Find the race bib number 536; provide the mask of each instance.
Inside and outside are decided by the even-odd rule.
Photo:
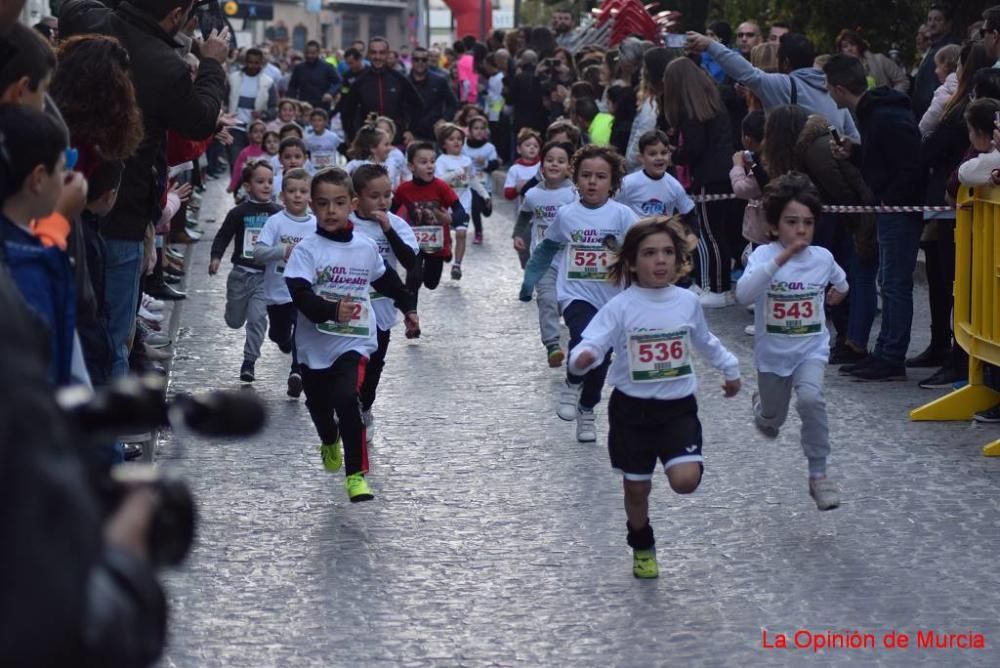
[[[569,244],[566,266],[566,278],[573,280],[596,280],[603,281],[608,279],[608,266],[611,260],[610,251],[601,244]]]
[[[690,342],[687,329],[674,331],[653,331],[637,332],[630,335],[628,342],[628,352],[631,380],[638,383],[675,380],[691,375],[693,371],[689,357]]]

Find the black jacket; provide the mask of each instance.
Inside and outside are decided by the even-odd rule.
[[[940,84],[935,71],[935,57],[938,50],[945,45],[962,43],[955,35],[946,35],[937,43],[933,45],[925,52],[913,81],[911,102],[913,113],[916,119],[921,119],[931,103],[934,93]]]
[[[77,34],[95,33],[117,37],[129,52],[131,77],[135,86],[137,101],[142,112],[145,136],[135,155],[127,159],[115,208],[104,221],[102,232],[107,239],[142,242],[147,226],[159,217],[159,203],[166,177],[166,132],[171,129],[188,138],[199,140],[207,138],[214,133],[225,93],[226,81],[222,66],[213,59],[202,59],[196,80],[192,83],[188,67],[175,50],[179,45],[163,30],[152,16],[125,1],[112,11],[97,0],[70,0],[63,6],[59,20],[59,30],[64,39]]]
[[[728,113],[724,111],[706,121],[686,120],[681,123],[679,129],[683,141],[674,152],[672,157],[674,164],[687,166],[690,170],[691,190],[696,191],[703,187],[730,183],[729,174],[732,164],[732,152],[731,125]],[[675,145],[680,140],[675,137],[671,140]]]
[[[513,78],[505,78],[508,95],[508,100],[513,109],[513,117],[512,121],[514,136],[524,127],[531,128],[543,134],[548,126],[548,112],[543,103],[543,97],[541,83],[532,66],[523,67]]]
[[[453,119],[458,108],[458,100],[446,76],[428,71],[426,77],[418,82],[411,74],[409,78],[411,82],[423,101],[424,108],[422,113],[413,116],[410,129],[417,138],[435,141],[433,127],[436,122],[442,119],[449,120]]]
[[[864,180],[872,190],[876,202],[889,205],[904,204],[920,204],[924,199],[923,178],[920,166],[920,133],[912,112],[909,98],[904,94],[887,87],[879,87],[865,92],[858,103],[856,111],[861,138],[860,165]]]
[[[958,105],[943,117],[932,133],[925,137],[921,145],[921,169],[928,177],[925,205],[945,205],[945,196],[949,179],[952,173],[957,169],[970,146],[967,127],[964,120],[964,114],[967,104],[963,103]]]
[[[322,59],[318,59],[314,62],[303,61],[294,68],[288,87],[287,95],[292,98],[307,101],[314,107],[330,107],[321,99],[326,93],[336,97],[339,93],[341,79],[334,66]]]
[[[369,68],[358,77],[343,100],[340,108],[343,125],[348,140],[351,140],[367,116],[372,112],[392,118],[397,128],[397,135],[392,142],[399,144],[403,130],[411,129],[410,119],[419,118],[423,112],[424,103],[410,79],[399,71],[383,67],[379,69]]]

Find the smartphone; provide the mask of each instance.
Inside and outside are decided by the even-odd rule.
[[[836,127],[831,125],[829,126],[829,130],[835,142],[839,145],[841,142],[841,137]]]
[[[754,163],[753,156],[752,152],[748,150],[743,150],[743,156],[744,164],[748,170]]]

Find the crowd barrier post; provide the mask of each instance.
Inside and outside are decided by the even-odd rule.
[[[971,420],[976,412],[987,409],[1000,403],[1000,393],[984,385],[984,368],[987,363],[1000,368],[1000,187],[960,188],[955,231],[956,272],[954,286],[954,330],[957,343],[969,354],[969,384],[910,412],[911,421],[938,421]],[[985,456],[1000,456],[1000,438],[982,448]]]

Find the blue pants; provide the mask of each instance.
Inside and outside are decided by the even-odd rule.
[[[611,359],[610,350],[601,365],[592,369],[582,376],[571,375],[567,370],[567,382],[572,385],[583,384],[579,405],[582,409],[590,410],[599,403]],[[563,318],[570,333],[569,351],[573,350],[582,340],[582,333],[599,310],[589,303],[581,300],[575,300],[570,303],[563,312]]]
[[[909,346],[913,312],[913,278],[922,230],[922,221],[919,214],[879,214],[877,220],[877,236],[879,247],[879,280],[883,302],[882,323],[874,351],[874,356],[893,363],[903,364]]]
[[[128,375],[129,369],[129,341],[135,322],[138,307],[139,291],[143,257],[143,242],[108,239],[105,243],[105,298],[108,310],[108,322],[112,345],[113,359],[111,377],[116,378]]]

